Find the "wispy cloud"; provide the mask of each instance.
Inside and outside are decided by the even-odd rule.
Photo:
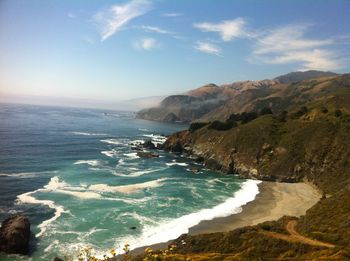
[[[162,15],[162,16],[169,17],[178,17],[184,15],[181,13],[165,13],[163,14]]]
[[[147,50],[147,51],[158,48],[160,45],[157,41],[156,39],[152,38],[143,38],[133,43],[134,48],[140,50]]]
[[[311,50],[303,51],[294,51],[287,53],[282,54],[271,59],[267,61],[267,63],[276,64],[280,64],[293,63],[298,62],[302,64],[301,70],[311,70],[309,69],[320,70],[335,69],[339,67],[339,65],[335,58],[335,53],[331,51],[316,49]]]
[[[152,5],[150,1],[146,0],[133,0],[124,4],[111,6],[108,10],[102,12],[98,12],[94,17],[97,22],[101,24],[101,41],[105,40],[114,34],[119,31],[133,19],[137,17],[141,16],[148,12],[152,9]]]
[[[249,32],[247,31],[245,27],[246,23],[245,19],[238,17],[238,18],[231,20],[226,20],[219,23],[211,23],[207,22],[197,23],[193,24],[194,27],[202,31],[203,32],[214,32],[219,33],[219,34],[223,41],[230,41],[234,39],[235,38],[241,37],[245,37],[249,36]]]
[[[196,50],[210,54],[212,54],[220,56],[221,54],[221,48],[214,44],[207,42],[198,41],[194,47]]]
[[[300,25],[290,25],[283,27],[278,28],[270,31],[264,36],[262,38],[258,38],[258,43],[255,53],[260,54],[275,52],[295,50],[302,50],[302,49],[319,47],[332,44],[333,40],[329,39],[323,40],[308,39],[304,36],[307,30],[311,26],[307,25],[298,24]]]
[[[333,39],[311,39],[306,37],[305,34],[311,25],[305,24],[298,24],[296,25],[289,25],[265,32],[263,35],[256,38],[256,43],[253,52],[254,59],[270,64],[277,64],[300,63],[301,67],[300,70],[316,69],[320,70],[335,69],[339,67],[339,64],[336,52],[326,49],[335,43]]]
[[[162,34],[174,34],[174,33],[167,30],[163,29],[159,27],[153,26],[142,25],[141,27],[140,25],[140,28],[147,32],[152,32]]]
[[[70,13],[67,14],[68,18],[69,18],[73,19],[77,17],[76,14],[70,12]]]

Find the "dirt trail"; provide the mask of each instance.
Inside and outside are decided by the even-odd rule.
[[[302,235],[296,230],[297,221],[296,220],[292,220],[287,223],[287,224],[285,228],[287,232],[291,235],[282,234],[274,232],[266,231],[261,231],[261,233],[267,236],[272,237],[291,242],[307,244],[309,245],[316,246],[332,248],[336,246],[335,245],[328,243],[309,238]]]

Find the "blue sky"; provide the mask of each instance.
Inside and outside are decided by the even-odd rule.
[[[244,80],[271,78],[291,71],[312,69],[329,70],[342,73],[350,71],[350,15],[350,1],[340,0],[298,1],[226,0],[153,0],[112,1],[108,0],[40,0],[1,0],[0,8],[0,94],[13,95],[27,95],[98,100],[123,100],[132,98],[180,93],[207,83],[223,83]]]

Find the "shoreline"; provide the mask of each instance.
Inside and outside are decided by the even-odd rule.
[[[320,191],[313,186],[307,183],[286,183],[262,181],[258,186],[259,188],[259,192],[253,201],[251,201],[241,207],[242,208],[241,212],[224,217],[215,218],[211,220],[201,221],[199,224],[189,228],[188,235],[194,235],[221,232],[227,232],[242,227],[255,225],[263,222],[276,220],[285,215],[294,216],[298,217],[305,214],[305,212],[319,201],[321,197]],[[131,254],[136,255],[143,254],[145,249],[149,247],[156,251],[166,248],[174,239],[166,242],[145,246],[131,250]]]
[[[188,234],[193,235],[218,232],[225,232],[233,230],[240,227],[256,225],[263,222],[276,220],[285,215],[290,216],[301,216],[305,214],[307,210],[317,203],[321,199],[321,194],[319,190],[307,183],[290,183],[270,182],[264,181],[258,185],[259,187],[259,193],[254,200],[242,206],[242,212],[225,217],[221,217],[206,221],[202,221],[197,225],[190,228]]]

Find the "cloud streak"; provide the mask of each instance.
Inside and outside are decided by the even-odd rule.
[[[221,48],[214,44],[207,42],[198,41],[194,47],[197,50],[201,52],[208,53],[206,54],[211,54],[220,56],[221,54]]]
[[[311,39],[306,37],[305,35],[310,26],[306,24],[298,24],[296,25],[289,25],[268,31],[257,37],[253,52],[253,58],[267,64],[277,64],[300,63],[302,67],[299,69],[304,70],[315,69],[320,70],[335,69],[340,66],[337,60],[336,53],[325,48],[335,44],[333,39]]]
[[[231,20],[227,20],[217,23],[211,23],[207,22],[197,23],[193,24],[194,27],[202,31],[203,32],[215,32],[219,34],[222,40],[226,42],[231,41],[236,38],[249,36],[249,32],[247,31],[245,27],[246,23],[245,19],[238,17],[238,18]]]
[[[118,32],[124,27],[132,20],[147,13],[152,9],[152,5],[150,1],[146,0],[133,0],[124,4],[111,6],[108,10],[95,14],[94,18],[101,26],[101,32],[100,30],[101,37],[101,41],[104,41],[113,35]]]
[[[167,30],[163,29],[159,27],[153,26],[142,25],[141,27],[140,25],[140,28],[147,32],[152,32],[162,34],[172,34],[174,33]]]

